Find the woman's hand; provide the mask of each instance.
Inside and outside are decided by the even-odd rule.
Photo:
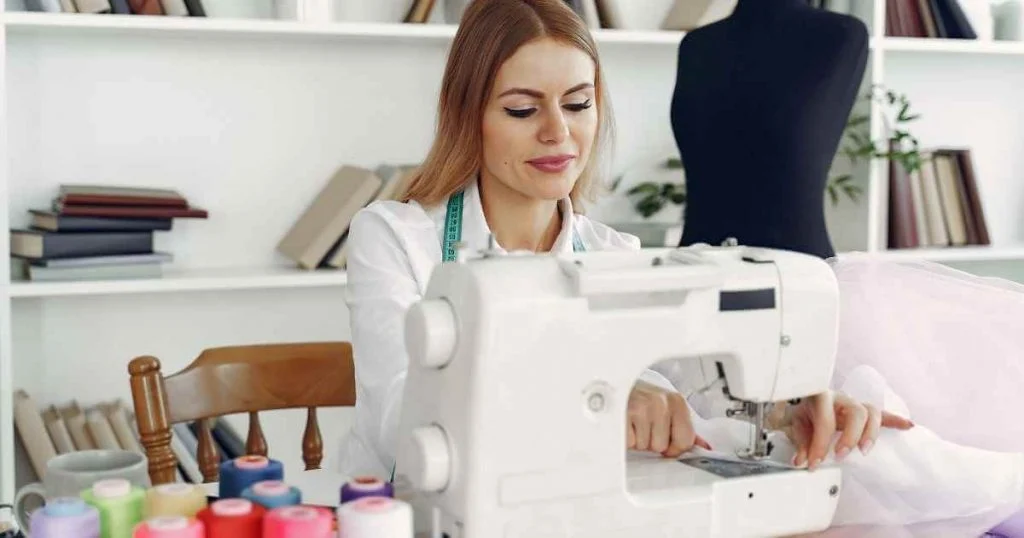
[[[878,409],[872,405],[860,403],[840,392],[826,392],[803,400],[791,408],[781,426],[795,446],[796,454],[793,461],[794,465],[802,466],[809,461],[808,468],[814,470],[826,456],[832,439],[837,430],[842,432],[835,446],[836,461],[840,461],[856,447],[866,455],[878,437],[881,428],[909,429],[914,426],[910,420]]]
[[[627,449],[656,452],[668,457],[677,457],[695,445],[711,450],[707,442],[697,436],[691,422],[688,406],[682,395],[675,391],[670,391],[639,380],[630,393],[627,409]]]

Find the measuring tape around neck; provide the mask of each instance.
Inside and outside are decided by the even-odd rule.
[[[464,195],[463,191],[458,191],[450,197],[447,204],[442,247],[442,258],[444,262],[456,261],[458,248],[462,235]],[[573,227],[572,239],[574,252],[582,252],[586,250],[581,238]]]

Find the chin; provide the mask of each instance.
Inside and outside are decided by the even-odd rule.
[[[546,200],[560,200],[569,196],[578,178],[579,173],[574,171],[566,171],[565,173],[557,175],[545,174],[531,174],[531,180],[526,189],[530,196]]]

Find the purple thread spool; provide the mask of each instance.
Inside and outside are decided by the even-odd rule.
[[[364,497],[375,496],[380,496],[392,498],[394,496],[392,484],[371,476],[361,476],[349,481],[342,486],[340,499],[342,504]]]
[[[100,521],[98,509],[85,503],[82,499],[71,497],[61,497],[50,500],[43,506],[32,513],[30,521],[31,537],[36,538],[63,538],[67,537],[84,538],[100,538]]]

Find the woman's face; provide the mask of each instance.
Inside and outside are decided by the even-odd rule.
[[[595,65],[588,55],[576,47],[545,38],[529,42],[523,46],[500,67],[483,116],[483,174],[526,197],[533,199],[557,200],[568,196],[589,159],[598,126],[598,115],[595,96]]]

